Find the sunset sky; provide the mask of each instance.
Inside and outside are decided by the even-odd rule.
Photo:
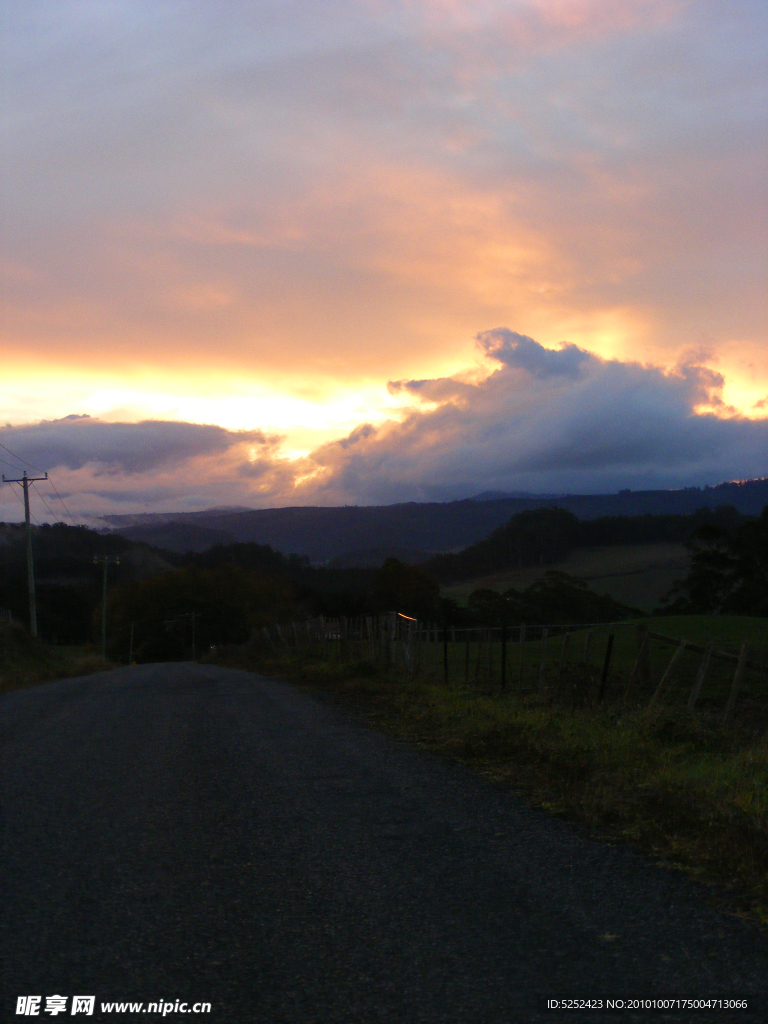
[[[698,485],[768,474],[768,87],[768,5],[759,0],[27,0],[2,5],[3,341],[1,460],[5,475],[47,470],[72,514],[185,510],[221,505],[366,504],[468,497],[481,491],[585,492]],[[37,520],[66,518],[50,487],[38,485],[51,510],[35,495]],[[19,519],[18,492],[1,488],[0,519]]]

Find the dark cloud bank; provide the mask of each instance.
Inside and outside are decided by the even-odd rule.
[[[729,411],[722,402],[723,377],[691,357],[670,371],[631,362],[604,360],[570,343],[552,351],[523,335],[501,328],[477,336],[480,348],[499,368],[481,383],[472,384],[453,379],[395,382],[389,388],[406,391],[435,405],[414,413],[400,424],[360,428],[344,440],[321,448],[312,457],[320,472],[314,485],[316,493],[371,503],[399,500],[440,500],[466,496],[485,489],[583,493],[661,487],[695,486],[768,474],[768,419],[751,420]]]
[[[729,480],[768,476],[768,419],[748,419],[723,406],[723,378],[692,355],[672,370],[601,358],[572,344],[548,350],[530,338],[501,327],[478,336],[479,349],[497,365],[489,376],[476,384],[453,378],[393,382],[389,388],[416,396],[425,403],[401,422],[361,426],[342,439],[323,446],[295,463],[278,455],[278,439],[256,431],[229,431],[219,427],[176,422],[106,423],[83,416],[0,430],[0,441],[37,468],[120,478],[120,500],[150,500],[160,492],[187,508],[194,495],[195,506],[235,503],[256,506],[303,504],[370,504],[462,498],[486,490],[546,493],[608,493],[622,488],[643,489],[707,485]],[[195,468],[200,459],[215,467],[204,489]]]
[[[58,469],[78,470],[91,465],[97,473],[140,474],[181,463],[200,456],[222,455],[234,446],[248,442],[261,445],[268,441],[261,431],[229,431],[218,426],[169,421],[145,421],[138,423],[109,423],[87,416],[72,415],[61,419],[16,427],[8,426],[0,431],[0,443],[11,449],[26,463],[42,471]]]

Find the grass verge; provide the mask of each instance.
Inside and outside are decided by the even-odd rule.
[[[39,638],[32,638],[22,627],[3,621],[0,625],[0,693],[57,679],[85,675],[115,667],[115,665],[84,647],[54,647]]]
[[[531,694],[484,693],[462,686],[445,687],[437,677],[407,681],[364,661],[343,666],[288,657],[256,658],[239,648],[217,653],[217,662],[257,671],[332,694],[378,728],[476,767],[495,782],[523,789],[533,804],[598,830],[603,837],[629,843],[668,867],[680,869],[709,886],[712,898],[721,906],[768,926],[768,741],[749,742],[736,731],[724,734],[707,718],[664,707],[652,714],[642,708],[559,707]]]

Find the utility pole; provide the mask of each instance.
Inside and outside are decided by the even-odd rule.
[[[113,564],[118,565],[120,561],[119,557],[112,557],[105,555],[101,557],[94,556],[94,564],[102,564],[103,568],[103,584],[102,607],[101,654],[102,658],[106,658],[106,622],[107,600],[107,582],[108,564]]]
[[[28,585],[29,601],[30,631],[32,636],[37,636],[37,619],[33,561],[29,495],[29,484],[39,481],[45,481],[49,478],[47,472],[41,478],[29,478],[24,470],[22,479],[7,479],[3,473],[2,482],[22,484],[24,497],[26,540],[26,550]]]
[[[192,652],[192,660],[195,661],[196,657],[195,630],[195,618],[199,619],[203,613],[191,612],[183,613],[181,618],[189,618],[191,622]]]

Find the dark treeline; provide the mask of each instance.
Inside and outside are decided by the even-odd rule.
[[[94,556],[120,557],[120,565],[110,565],[107,623],[108,654],[118,660],[156,661],[190,658],[214,646],[244,643],[255,629],[314,616],[353,617],[397,610],[426,622],[448,622],[454,626],[519,622],[606,621],[633,613],[608,599],[595,597],[578,581],[555,573],[519,594],[509,590],[504,596],[479,590],[466,608],[440,597],[439,583],[425,569],[390,558],[378,569],[335,569],[312,566],[305,557],[283,555],[266,545],[247,543],[218,545],[202,553],[178,554],[158,551],[123,538],[60,525],[36,529],[34,536],[40,633],[47,639],[59,643],[83,643],[99,639],[101,619],[101,566],[92,564]],[[23,529],[6,526],[1,551],[2,577],[0,601],[23,623],[27,618]]]
[[[168,660],[189,657],[215,646],[244,643],[259,628],[322,615],[332,618],[376,614],[395,609],[431,622],[441,616],[439,585],[420,568],[390,559],[378,570],[336,570],[311,567],[306,559],[281,555],[263,544],[221,545],[204,553],[177,557],[177,569],[153,578],[124,582],[111,590],[108,606],[109,649],[114,657],[124,658],[129,650],[136,661]]]
[[[203,552],[190,552],[184,555],[167,555],[179,567],[192,567],[203,570],[225,570],[229,567],[284,579],[290,582],[295,601],[314,615],[362,615],[371,613],[370,601],[376,570],[356,568],[335,568],[312,566],[307,556],[285,555],[264,544],[244,542],[216,545]]]
[[[353,616],[387,610],[393,595],[377,591],[376,569],[335,569],[312,566],[306,557],[281,554],[268,546],[252,543],[220,544],[204,552],[181,554],[160,550],[115,534],[102,534],[88,528],[61,523],[33,528],[33,539],[39,635],[53,644],[83,644],[97,641],[100,635],[103,570],[94,560],[109,556],[108,648],[115,657],[127,658],[132,621],[135,643],[134,653],[140,659],[189,656],[194,620],[198,652],[207,645],[244,642],[252,628],[308,615]],[[26,625],[29,618],[25,534],[22,524],[0,524],[0,613]],[[399,604],[411,606],[415,594],[419,612],[433,611],[439,587],[432,579],[410,566],[403,567],[407,579]],[[417,598],[426,581],[431,590],[431,604]]]
[[[548,570],[541,579],[537,580],[521,591],[511,587],[502,593],[482,587],[469,596],[466,617],[466,625],[521,625],[578,624],[612,622],[642,617],[644,613],[639,610],[622,604],[607,595],[599,595],[591,592],[585,582],[558,571]]]
[[[171,568],[161,553],[116,535],[102,535],[83,526],[69,526],[59,523],[35,528],[33,536],[38,622],[40,634],[52,643],[81,644],[91,641],[93,630],[93,611],[102,595],[102,567],[93,563],[95,557],[120,558],[120,564],[109,564],[109,579],[111,583],[136,577],[153,575]],[[0,608],[20,622],[28,623],[28,598],[25,535],[24,525],[0,523]]]
[[[423,567],[443,584],[455,583],[509,568],[558,563],[577,547],[664,542],[685,543],[694,531],[706,524],[728,531],[734,529],[744,518],[731,506],[721,506],[713,510],[705,508],[689,515],[661,515],[613,516],[581,521],[566,509],[554,507],[525,511],[513,516],[507,524],[493,531],[489,537],[458,552],[438,555],[423,563]]]
[[[691,568],[686,578],[675,585],[667,599],[665,612],[682,614],[728,614],[768,616],[768,505],[759,517],[744,519],[729,526],[713,522],[702,524],[694,531],[688,543],[691,554]]]
[[[377,569],[317,567],[302,556],[281,554],[267,545],[252,543],[219,544],[203,552],[180,554],[158,550],[116,535],[58,524],[33,531],[40,634],[51,642],[77,644],[97,640],[100,631],[102,570],[93,557],[120,558],[120,564],[109,566],[108,647],[113,657],[152,660],[187,657],[212,645],[242,643],[258,627],[319,615],[353,617],[397,610],[422,620],[456,625],[611,621],[640,614],[608,598],[595,595],[580,581],[552,570],[524,590],[508,589],[503,595],[483,588],[471,595],[466,609],[440,596],[440,583],[476,577],[513,566],[556,564],[577,546],[690,541],[693,558],[690,577],[680,583],[667,605],[670,611],[731,611],[744,614],[768,614],[768,511],[758,519],[746,518],[727,506],[683,516],[619,516],[580,522],[571,512],[555,507],[521,512],[483,541],[454,554],[441,555],[417,567],[390,557]],[[22,623],[28,618],[23,526],[0,524],[0,605]]]
[[[103,571],[93,560],[109,556],[108,576],[110,604],[137,607],[143,599],[152,610],[142,617],[160,621],[161,631],[174,616],[204,609],[208,632],[220,643],[241,641],[256,621],[276,622],[291,614],[364,615],[370,608],[375,570],[313,568],[306,557],[286,556],[265,545],[247,544],[219,545],[201,553],[176,554],[113,534],[102,534],[85,527],[59,523],[33,528],[33,542],[39,635],[54,644],[84,644],[99,638]],[[0,613],[24,624],[29,622],[25,534],[22,524],[0,524]],[[239,609],[241,605],[250,609],[247,615]],[[112,623],[108,617],[108,631],[112,636]]]

